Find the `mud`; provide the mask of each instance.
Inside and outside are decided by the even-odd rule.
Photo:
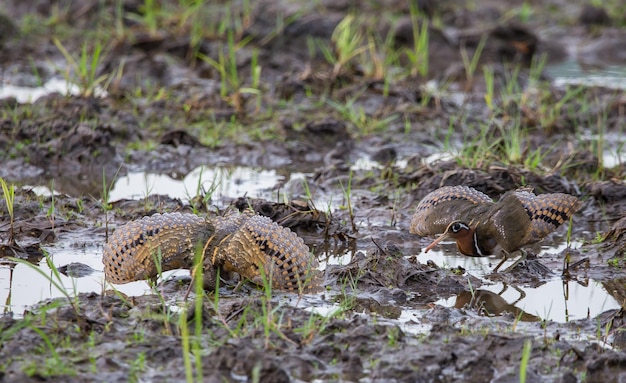
[[[623,157],[611,166],[597,148],[623,153],[626,100],[621,89],[592,86],[581,87],[574,98],[544,72],[545,87],[531,82],[534,61],[543,56],[548,65],[571,60],[587,65],[625,65],[623,6],[597,8],[578,2],[551,1],[530,7],[532,17],[523,19],[523,4],[482,1],[469,8],[465,2],[419,1],[419,26],[429,30],[428,73],[386,81],[362,64],[331,65],[313,40],[332,44],[333,32],[346,15],[355,13],[398,48],[415,46],[408,4],[400,1],[352,2],[257,2],[249,9],[243,4],[206,4],[211,16],[203,25],[238,14],[243,21],[233,38],[242,43],[234,62],[244,87],[253,87],[251,63],[257,60],[261,70],[260,96],[234,88],[224,96],[219,70],[195,56],[199,53],[218,60],[227,45],[227,36],[208,33],[197,42],[188,27],[162,16],[157,32],[147,29],[143,2],[38,1],[36,7],[17,0],[8,0],[0,15],[0,61],[3,84],[35,87],[72,70],[49,36],[62,36],[65,49],[77,53],[94,27],[109,37],[96,74],[107,78],[106,95],[86,86],[77,96],[53,93],[26,104],[12,98],[0,99],[0,176],[17,187],[12,221],[6,201],[0,200],[0,266],[13,270],[16,257],[41,266],[54,259],[55,244],[76,249],[101,246],[110,231],[124,222],[157,212],[176,211],[218,216],[225,208],[251,208],[300,234],[324,266],[326,292],[311,296],[274,292],[271,297],[251,284],[224,281],[218,292],[196,297],[187,275],[161,281],[148,295],[128,296],[103,286],[102,291],[46,300],[18,312],[11,312],[11,290],[0,323],[0,381],[207,381],[518,382],[523,372],[527,382],[626,381],[626,325],[623,318],[626,295],[626,189]],[[469,185],[496,199],[505,191],[532,184],[538,193],[561,192],[578,196],[584,204],[573,220],[571,238],[581,245],[538,256],[540,246],[528,248],[529,258],[509,272],[478,274],[461,266],[445,267],[424,259],[421,249],[433,240],[408,234],[413,209],[424,195],[443,185]],[[138,170],[181,177],[202,165],[274,169],[285,177],[268,193],[276,198],[215,199],[207,189],[187,201],[153,193],[139,200],[107,201],[105,192],[116,178]],[[616,308],[559,323],[518,307],[526,289],[561,279],[566,287],[596,281],[617,304]],[[485,102],[486,87],[482,69],[469,78],[463,64],[463,49],[469,57],[484,44],[478,65],[493,68],[497,88],[515,83],[528,102],[520,106],[498,91],[499,114],[493,117]],[[524,159],[542,149],[541,167],[505,159],[506,147],[498,138],[511,134],[511,119],[520,120],[525,133],[519,147]],[[101,271],[77,260],[55,265],[62,273],[82,281]],[[464,152],[482,125],[496,143],[487,154]],[[125,34],[116,34],[111,17],[121,10]],[[543,242],[564,243],[567,229],[560,229]],[[413,63],[404,54],[397,65],[409,72]],[[33,186],[47,186],[55,195],[36,193]],[[505,286],[498,294],[488,288],[495,283]],[[304,172],[306,183],[289,175]],[[432,91],[432,81],[447,85]],[[504,299],[505,290],[517,298]]]

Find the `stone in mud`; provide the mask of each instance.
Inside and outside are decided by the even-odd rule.
[[[92,274],[95,270],[89,266],[85,264],[77,262],[73,262],[59,267],[57,268],[60,273],[70,277],[76,278],[80,278],[88,276]]]

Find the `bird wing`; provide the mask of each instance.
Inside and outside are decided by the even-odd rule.
[[[538,242],[570,218],[580,207],[581,203],[578,198],[567,194],[557,193],[544,194],[537,196],[530,192],[521,190],[516,190],[515,194],[522,204],[530,218],[532,227],[529,236],[529,243]]]
[[[410,228],[410,232],[422,236],[428,236],[443,233],[451,222],[458,220],[470,221],[472,217],[472,213],[478,207],[493,204],[492,199],[485,194],[475,189],[465,186],[444,186],[426,195],[419,203],[411,220]]]

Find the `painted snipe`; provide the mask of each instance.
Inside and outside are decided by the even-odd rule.
[[[530,187],[507,192],[496,203],[486,194],[466,186],[445,186],[426,195],[418,205],[410,225],[410,232],[422,236],[430,236],[443,233],[425,249],[425,253],[445,239],[450,238],[455,240],[460,253],[468,256],[479,257],[503,253],[505,258],[493,269],[498,270],[512,252],[519,250],[525,255],[523,247],[540,241],[566,221],[580,208],[581,203],[576,197],[561,193],[535,195]]]

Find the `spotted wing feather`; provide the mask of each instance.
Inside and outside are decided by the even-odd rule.
[[[218,257],[227,269],[234,271],[258,284],[263,284],[264,274],[271,277],[272,287],[290,291],[303,291],[310,292],[319,289],[321,282],[317,262],[302,239],[289,229],[281,226],[266,217],[247,213],[234,216],[228,216],[227,220],[236,220],[240,223],[235,225],[225,224],[230,228],[236,227],[233,233],[226,238],[220,248]]]
[[[420,201],[412,218],[410,226],[410,232],[422,236],[428,236],[443,233],[449,224],[453,221],[458,220],[471,221],[473,213],[478,207],[486,207],[494,203],[492,199],[485,194],[475,189],[465,186],[444,186],[428,194]]]
[[[528,243],[533,243],[539,241],[558,228],[560,225],[569,220],[572,215],[580,208],[581,204],[580,200],[576,197],[567,194],[559,193],[542,194],[537,196],[531,192],[519,190],[515,193],[525,209],[531,221],[531,229]]]
[[[103,254],[103,261],[106,280],[112,283],[120,284],[156,277],[158,272],[182,268],[190,268],[193,264],[193,258],[197,247],[202,245],[211,235],[213,231],[212,226],[203,219],[192,214],[170,213],[166,214],[157,214],[130,222],[120,227],[113,233],[104,247]]]
[[[155,215],[130,222],[115,231],[103,250],[103,262],[107,281],[119,284],[156,277],[159,270],[164,271],[180,268],[189,268],[193,267],[194,256],[200,245],[207,251],[204,259],[205,277],[205,286],[210,288],[216,284],[211,276],[214,266],[224,267],[225,271],[233,271],[259,284],[263,283],[262,269],[271,279],[273,288],[302,292],[317,292],[321,287],[321,278],[316,259],[312,255],[302,239],[289,229],[281,226],[267,218],[249,213],[241,214],[237,212],[214,220],[208,221],[194,215],[176,213]]]

